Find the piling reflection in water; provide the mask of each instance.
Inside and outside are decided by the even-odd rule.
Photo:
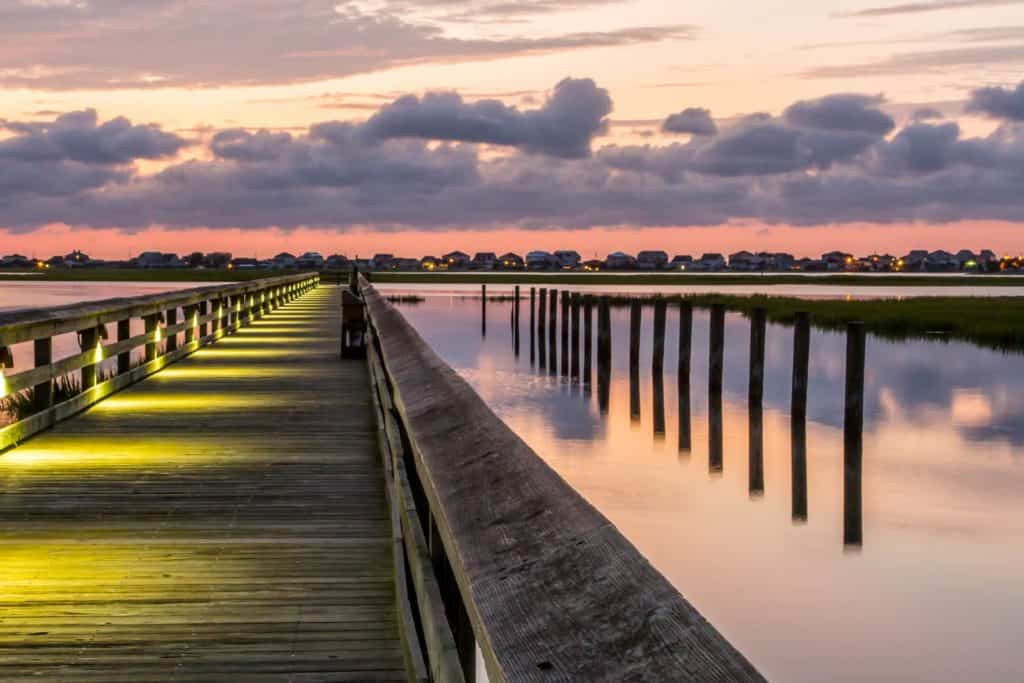
[[[567,378],[569,386],[590,385],[592,371],[594,297],[568,291],[561,291],[561,360],[555,332],[558,328],[558,293],[552,290],[552,304],[546,313],[548,290],[540,288],[539,300],[531,287],[530,340],[539,353],[539,369]],[[862,544],[861,499],[861,467],[865,347],[864,325],[855,323],[847,332],[846,394],[844,404],[844,547],[858,547]],[[808,488],[806,424],[810,350],[810,319],[806,313],[798,313],[794,318],[792,348],[793,357],[790,411],[791,519],[796,524],[806,523],[808,516]],[[767,311],[758,307],[749,313],[747,399],[748,495],[756,500],[765,496],[764,409],[767,335]],[[715,304],[708,313],[708,398],[707,405],[708,471],[719,477],[724,473],[725,441],[724,422],[725,308]],[[693,341],[693,307],[683,299],[678,303],[677,382],[678,452],[688,455],[692,449],[691,385]],[[651,349],[652,431],[657,442],[667,435],[664,381],[668,302],[660,296],[648,303],[653,310]],[[608,414],[611,397],[612,350],[611,309],[609,297],[597,298],[597,406],[602,415]],[[641,421],[640,367],[644,304],[636,299],[628,303],[628,377],[630,421]],[[510,309],[513,338],[518,335],[518,296]]]

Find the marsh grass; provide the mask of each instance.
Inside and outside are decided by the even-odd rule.
[[[37,390],[32,387],[19,392],[15,393],[0,400],[0,413],[6,416],[5,422],[9,423],[21,421],[39,412],[37,408]],[[73,398],[82,393],[82,385],[80,373],[76,372],[54,379],[52,386],[52,403],[56,405]],[[106,370],[100,369],[97,374],[97,384],[103,383],[114,377],[117,373],[112,369]]]

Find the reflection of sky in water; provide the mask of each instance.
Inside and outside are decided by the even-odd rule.
[[[474,385],[490,406],[563,476],[614,521],[696,606],[771,679],[802,681],[909,680],[913,681],[1020,680],[1024,657],[1017,643],[1024,615],[1024,399],[1017,388],[1024,379],[1024,356],[1006,355],[957,343],[868,341],[862,488],[863,547],[843,549],[843,401],[846,339],[839,333],[812,332],[807,434],[807,522],[793,523],[789,405],[792,329],[770,325],[767,340],[764,409],[764,496],[749,496],[747,378],[749,327],[742,317],[727,317],[724,388],[724,472],[708,475],[707,313],[695,312],[691,404],[692,452],[679,452],[676,371],[678,317],[670,307],[666,343],[665,411],[667,434],[655,437],[652,416],[650,309],[645,309],[641,359],[641,421],[630,421],[628,379],[628,310],[613,310],[613,370],[609,415],[601,416],[594,396],[529,366],[529,301],[524,301],[521,357],[513,358],[508,303],[489,303],[488,338],[481,343],[478,301],[431,297],[426,303],[400,307],[436,350]]]

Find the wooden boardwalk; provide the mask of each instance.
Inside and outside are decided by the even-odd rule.
[[[365,363],[337,361],[339,289],[318,289],[0,457],[0,681],[375,681],[407,679],[396,619],[390,525]]]

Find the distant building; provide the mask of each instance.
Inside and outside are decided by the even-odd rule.
[[[92,264],[92,260],[86,253],[76,250],[68,254],[63,257],[63,264],[67,267],[84,267]]]
[[[605,262],[600,260],[594,259],[592,260],[588,260],[583,263],[583,270],[586,272],[599,272],[605,269]]]
[[[442,256],[442,258],[448,269],[455,270],[464,269],[468,267],[471,260],[469,255],[460,251],[454,251]]]
[[[252,258],[241,257],[239,258],[232,259],[230,263],[232,268],[237,269],[255,269],[260,267],[260,263],[258,259]]]
[[[959,269],[959,265],[955,256],[949,252],[942,250],[936,250],[928,254],[925,259],[925,269],[931,272],[945,272],[954,271]]]
[[[214,252],[206,255],[204,259],[204,262],[207,267],[214,268],[222,268],[232,261],[232,254],[225,252]]]
[[[420,268],[425,271],[432,272],[442,269],[442,261],[439,259],[432,256],[424,256],[420,261]]]
[[[923,270],[926,264],[928,254],[928,250],[913,250],[899,260],[902,261],[901,269],[909,271]]]
[[[371,260],[372,268],[375,270],[389,270],[393,259],[394,259],[394,255],[389,253],[380,253],[374,255]]]
[[[853,258],[852,254],[839,251],[832,251],[822,255],[820,260],[826,264],[826,269],[831,270],[843,270],[849,265],[853,263]]]
[[[132,262],[137,268],[152,269],[176,268],[183,267],[187,264],[179,258],[177,254],[152,251],[140,253]],[[66,256],[65,263],[68,263]]]
[[[762,270],[764,264],[764,260],[751,252],[744,250],[731,254],[728,259],[728,265],[730,270],[737,271],[751,271]]]
[[[272,260],[274,269],[293,269],[297,267],[297,258],[292,254],[285,251],[274,256]]]
[[[0,267],[11,268],[21,268],[28,267],[34,263],[29,258],[19,254],[12,254],[1,257],[0,260]]]
[[[475,270],[493,270],[497,261],[497,255],[493,252],[477,252],[474,256],[470,263],[470,267]]]
[[[692,263],[689,269],[697,271],[712,272],[724,270],[726,266],[726,260],[722,254],[713,252],[711,253],[705,253],[698,259]]]
[[[396,257],[391,260],[390,265],[390,270],[395,271],[416,271],[420,269],[420,260],[415,258]]]
[[[668,265],[667,268],[671,270],[683,271],[689,269],[693,262],[693,259],[691,255],[675,255]]]
[[[581,257],[578,252],[570,250],[556,250],[553,254],[559,268],[563,270],[569,270],[577,268],[581,261]]]
[[[548,252],[539,250],[527,253],[525,261],[526,267],[530,270],[545,270],[550,268],[557,267],[558,262],[556,258]]]
[[[621,252],[613,252],[606,257],[605,262],[606,269],[615,270],[629,269],[635,267],[636,263],[636,259],[631,255]]]
[[[636,259],[638,268],[646,270],[659,270],[664,268],[668,263],[668,254],[664,251],[646,250],[638,253]]]
[[[498,264],[502,270],[521,270],[524,266],[524,261],[522,257],[512,252],[508,252],[500,256],[498,260]]]
[[[298,268],[306,270],[318,270],[324,267],[324,258],[317,252],[306,252],[296,259],[296,264]]]

